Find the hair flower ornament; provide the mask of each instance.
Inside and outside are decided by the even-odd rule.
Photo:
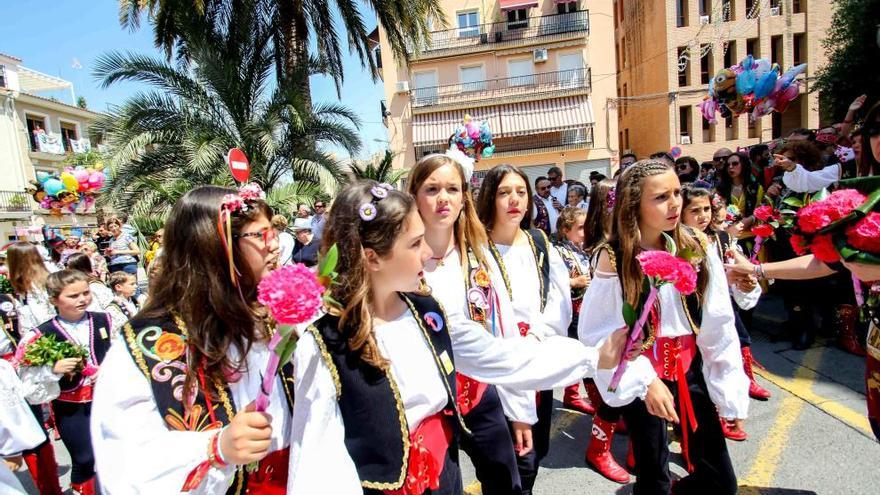
[[[606,197],[606,211],[613,211],[616,203],[616,187],[611,187],[608,191]]]
[[[375,198],[380,200],[386,198],[388,194],[388,190],[381,185],[376,185],[371,188],[370,191]]]
[[[473,177],[475,159],[467,155],[458,148],[452,145],[445,153],[445,155],[458,163],[461,167],[464,174],[465,182],[470,182],[472,175]]]
[[[239,194],[244,201],[265,200],[266,196],[265,192],[262,189],[257,183],[249,183],[244,185],[239,188]]]
[[[377,210],[376,206],[372,202],[368,202],[361,205],[359,209],[359,215],[362,220],[368,222],[376,218],[377,214]]]

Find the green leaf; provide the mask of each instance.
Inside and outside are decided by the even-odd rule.
[[[289,337],[289,335],[293,332],[294,328],[294,325],[280,324],[276,326],[276,331],[278,331],[284,338]]]
[[[626,324],[631,327],[635,324],[638,318],[635,308],[628,302],[624,302],[623,305],[622,312],[623,318]]]
[[[677,247],[673,238],[664,232],[663,231],[663,236],[665,241],[666,247],[666,251],[673,255],[677,255]]]
[[[297,346],[297,340],[291,338],[286,344],[283,353],[279,355],[280,357],[280,362],[282,366],[289,362]]]
[[[804,202],[800,199],[792,196],[793,197],[788,197],[783,200],[783,203],[790,206],[799,208],[804,206]]]
[[[333,274],[338,261],[338,249],[336,244],[333,244],[319,262],[318,275],[323,277],[327,277]]]
[[[829,193],[827,189],[823,188],[812,196],[810,202],[814,202],[821,201],[825,199],[829,196]]]

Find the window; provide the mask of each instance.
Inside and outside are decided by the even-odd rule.
[[[725,139],[729,141],[737,139],[738,132],[737,125],[738,119],[732,116],[725,119]]]
[[[752,139],[756,138],[760,138],[760,131],[762,118],[756,119],[748,119],[748,138]]]
[[[679,66],[678,77],[678,87],[690,86],[690,81],[689,72],[690,64],[688,63],[684,65],[683,71]],[[679,47],[677,52],[678,54],[678,61],[681,61],[687,54],[687,47]]]
[[[722,22],[729,22],[735,18],[735,5],[733,0],[721,0],[722,12]]]
[[[585,80],[584,61],[581,53],[569,53],[558,55],[558,71],[560,87],[565,88],[572,88],[584,86]]]
[[[807,49],[808,51],[807,45],[806,34],[802,33],[793,35],[793,65],[798,65],[806,61]]]
[[[728,43],[726,50],[724,54],[724,69],[732,66],[736,63],[737,59],[737,48],[736,41],[731,40]]]
[[[467,12],[461,12],[457,14],[457,19],[459,31],[459,37],[473,37],[479,35],[478,16],[478,11],[471,11]]]
[[[771,63],[776,63],[780,65],[780,67],[784,67],[783,60],[783,40],[782,35],[771,36]]]
[[[755,3],[755,0],[745,0],[745,5],[746,17],[750,19],[756,18],[758,15],[758,7]]]
[[[629,130],[628,128],[624,130],[624,142],[625,140],[624,148],[626,149],[630,149]]]
[[[61,125],[62,145],[65,152],[73,152],[73,147],[70,141],[73,140],[78,140],[78,138],[75,124],[61,121]]]
[[[680,138],[685,137],[690,137],[691,106],[681,106],[679,109],[679,134]],[[683,140],[680,139],[680,144]]]
[[[771,133],[771,139],[779,139],[782,134],[782,114],[778,112],[773,112],[771,115],[771,126],[772,124]]]
[[[507,10],[507,29],[520,29],[528,27],[528,16],[527,9],[521,9]]]
[[[572,1],[573,2],[557,3],[557,13],[560,14],[572,13],[578,11],[578,2]]]
[[[707,143],[714,141],[714,126],[709,123],[705,118],[701,118],[702,124],[702,142]]]
[[[807,9],[806,6],[806,0],[792,0],[792,13],[805,13]]]
[[[709,16],[711,7],[711,0],[698,0],[698,8],[700,16]]]
[[[417,72],[413,73],[413,95],[417,104],[424,105],[436,104],[438,96],[437,79],[437,73],[434,71],[425,71],[423,72]]]
[[[684,27],[688,26],[688,0],[676,0],[676,17],[677,21],[676,23],[677,27]]]
[[[615,0],[613,5],[614,13],[615,11],[614,20],[614,24],[615,28],[617,28],[619,24],[619,16],[617,15],[618,9],[618,4],[617,0]]]
[[[508,60],[508,69],[509,85],[512,86],[534,85],[534,65],[531,59],[520,59],[518,60]]]
[[[627,61],[626,52],[627,48],[626,41],[625,37],[621,39],[621,63],[620,68],[625,68],[627,65]]]
[[[747,40],[746,55],[751,54],[755,58],[760,58],[761,54],[760,53],[760,42],[758,38],[751,38]],[[770,62],[776,62],[774,59]]]
[[[5,66],[1,65],[0,66],[0,87],[6,87]]]
[[[39,149],[37,142],[37,135],[46,133],[46,125],[45,118],[26,114],[26,120],[31,148],[31,151],[38,151]]]
[[[711,77],[714,75],[712,71],[713,54],[708,45],[701,45],[700,50],[701,57],[700,58],[700,64],[701,84],[708,84]]]
[[[486,89],[486,83],[483,65],[476,65],[478,66],[461,67],[459,70],[459,74],[462,92],[479,91]]]
[[[623,91],[622,95],[624,99],[623,100],[623,111],[624,115],[626,114],[627,110],[627,102],[628,92],[628,88],[626,83],[624,83],[623,87]]]

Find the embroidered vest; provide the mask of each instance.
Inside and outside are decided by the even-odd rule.
[[[580,261],[576,258],[581,255],[574,251],[570,246],[563,244],[557,244],[555,247],[565,263],[571,278],[580,277],[578,276],[584,275]],[[583,288],[571,289],[572,300],[575,306],[579,307],[581,301],[586,291],[586,287]]]
[[[534,195],[533,200],[536,210],[536,215],[533,221],[533,225],[548,235],[552,232],[550,224],[550,219],[549,212],[541,197],[537,195]]]
[[[307,329],[313,334],[323,359],[332,376],[345,429],[345,445],[356,467],[364,489],[395,490],[403,486],[407,474],[410,445],[410,434],[405,414],[405,409],[396,382],[387,369],[378,369],[363,362],[358,355],[349,349],[344,332],[339,329],[339,317],[327,313]],[[409,293],[400,294],[416,320],[434,358],[434,362],[446,386],[448,399],[444,414],[457,416],[458,425],[467,432],[455,401],[456,394],[455,375],[451,340],[448,333],[446,316],[440,304],[432,297]]]
[[[0,324],[2,324],[2,330],[3,334],[10,343],[13,353],[21,338],[18,313],[15,308],[15,303],[13,298],[8,294],[0,294]]]
[[[86,318],[90,318],[92,327],[89,342],[85,345],[89,353],[89,360],[96,366],[100,366],[112,342],[110,319],[106,313],[86,311]],[[49,320],[38,326],[39,332],[44,335],[53,335],[57,341],[66,341],[78,345],[80,344],[70,336],[67,331],[56,322],[57,317]],[[84,385],[85,378],[80,372],[71,376],[65,375],[58,381],[62,394],[75,391]]]
[[[115,296],[109,304],[114,306],[125,316],[127,320],[131,320],[134,316],[125,303]]]
[[[186,358],[187,346],[187,334],[185,326],[181,320],[168,315],[162,318],[144,318],[136,316],[123,327],[123,335],[126,346],[136,364],[150,384],[157,407],[169,431],[203,431],[220,428],[228,424],[237,411],[227,383],[214,382],[211,387],[216,391],[216,400],[209,400],[200,386],[192,405],[187,408],[183,395],[183,387],[188,366]],[[293,410],[293,365],[287,362],[279,371],[284,393],[291,415]],[[248,474],[243,466],[238,466],[226,495],[240,495],[247,491]]]

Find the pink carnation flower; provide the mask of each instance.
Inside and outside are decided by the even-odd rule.
[[[768,205],[763,205],[758,207],[754,211],[754,216],[758,219],[762,221],[766,222],[775,215],[772,207]]]
[[[798,225],[804,233],[810,234],[814,233],[848,214],[865,202],[867,198],[857,190],[849,189],[843,189],[833,193],[824,200],[812,203],[798,210]]]
[[[241,209],[245,206],[243,199],[239,195],[233,194],[226,194],[222,200],[222,207],[227,210],[233,212],[237,211]]]
[[[282,324],[293,325],[303,323],[314,317],[321,306],[324,287],[319,283],[315,273],[302,264],[284,266],[275,270],[263,278],[258,287],[258,301],[268,307],[275,320]]]
[[[857,249],[873,254],[880,254],[880,213],[870,212],[867,216],[850,227],[846,231],[848,243]]]
[[[637,258],[645,275],[665,282],[672,283],[679,292],[686,295],[693,293],[696,288],[697,276],[696,271],[691,263],[683,259],[664,251],[646,251],[639,254]]]
[[[838,262],[840,257],[833,242],[832,236],[829,233],[815,236],[810,246],[810,248],[815,257],[821,261],[828,263]]]
[[[261,200],[265,199],[265,193],[257,183],[250,183],[243,186],[239,189],[239,194],[244,201],[248,201]]]

